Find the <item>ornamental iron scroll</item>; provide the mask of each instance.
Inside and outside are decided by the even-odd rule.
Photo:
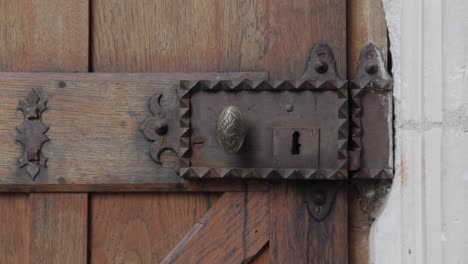
[[[163,151],[170,150],[174,152],[177,147],[173,146],[174,141],[171,141],[170,134],[168,134],[169,127],[172,127],[171,121],[174,121],[174,119],[167,116],[168,115],[161,105],[162,94],[158,93],[152,96],[149,101],[149,109],[152,114],[152,116],[145,119],[143,123],[140,128],[142,132],[146,139],[153,142],[150,148],[150,156],[157,164],[161,164],[160,158]]]
[[[47,159],[41,151],[42,145],[50,139],[44,134],[48,131],[49,127],[42,122],[42,114],[46,109],[47,97],[34,89],[27,95],[26,99],[20,100],[18,109],[22,111],[24,115],[24,123],[17,127],[17,141],[23,145],[24,149],[22,157],[18,159],[20,168],[24,168],[33,181],[40,171],[41,167],[46,168]]]

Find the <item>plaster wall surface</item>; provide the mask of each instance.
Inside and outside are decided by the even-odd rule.
[[[393,65],[395,112],[395,180],[384,210],[373,226],[371,237],[371,262],[378,264],[394,263],[423,264],[453,264],[468,263],[468,0],[383,0],[389,32]]]

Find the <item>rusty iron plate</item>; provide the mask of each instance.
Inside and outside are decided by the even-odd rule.
[[[246,80],[238,82],[228,81],[182,81],[179,89],[180,103],[180,174],[185,177],[194,178],[266,178],[303,179],[346,179],[348,167],[347,152],[348,127],[347,82],[338,80],[318,81],[305,80],[293,81],[253,81]],[[235,106],[242,114],[246,132],[242,147],[235,153],[227,152],[217,138],[218,118],[227,106]]]

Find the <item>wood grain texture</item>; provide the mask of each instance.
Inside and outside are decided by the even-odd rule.
[[[185,193],[173,194],[161,194],[105,194],[93,195],[91,199],[90,217],[91,229],[90,236],[91,242],[90,263],[159,263],[190,229],[218,199],[219,195],[215,193],[205,194],[189,194]]]
[[[29,251],[30,213],[29,198],[27,194],[0,194],[0,263],[8,264],[29,263],[30,257]]]
[[[33,87],[48,97],[48,108],[43,114],[43,120],[50,128],[46,135],[51,139],[43,146],[42,151],[48,159],[47,168],[42,169],[33,184],[56,184],[60,185],[87,184],[150,184],[161,183],[174,185],[174,189],[181,190],[185,189],[184,182],[176,172],[178,160],[175,155],[163,155],[163,166],[156,164],[149,155],[150,143],[143,135],[139,129],[144,119],[150,116],[148,105],[149,98],[155,93],[163,93],[162,104],[178,114],[176,89],[180,79],[209,79],[230,78],[237,79],[266,77],[265,73],[241,73],[219,74],[215,73],[193,74],[173,74],[0,74],[0,83],[4,95],[0,99],[0,130],[4,136],[0,138],[0,143],[4,147],[0,157],[0,174],[5,176],[0,178],[0,184],[19,184],[32,185],[32,180],[23,169],[17,168],[16,161],[21,154],[22,146],[15,141],[16,133],[14,128],[22,122],[22,113],[17,110],[18,101],[24,98]],[[176,127],[170,133],[180,133]],[[199,187],[204,183],[199,181]]]
[[[348,0],[347,39],[347,59],[348,79],[352,79],[356,73],[360,53],[362,48],[370,42],[374,43],[382,52],[385,61],[388,55],[387,29],[386,24],[382,1],[364,0]],[[372,222],[368,218],[361,209],[360,203],[354,188],[350,188],[349,202],[349,262],[352,264],[370,264],[370,249],[369,240],[370,230]]]
[[[289,78],[298,79],[302,74],[305,69],[305,62],[310,50],[315,43],[322,42],[328,44],[333,50],[337,63],[337,68],[339,75],[344,76],[346,67],[345,63],[346,57],[346,48],[345,44],[346,40],[346,1],[338,0],[304,0],[294,1],[272,0],[265,0],[267,28],[264,42],[266,51],[264,57],[264,61],[265,69],[269,71],[271,76],[275,78]]]
[[[31,1],[25,0],[0,0],[0,42],[0,71],[33,71],[58,71],[67,72],[88,70],[89,7],[88,1],[70,0],[35,0]]]
[[[319,186],[320,182],[313,183],[295,182],[287,183],[274,183],[270,185],[271,190],[270,195],[270,254],[272,263],[331,263],[344,264],[348,263],[347,214],[347,187],[344,183],[338,190],[333,207],[327,217],[323,221],[318,222],[312,218],[307,207],[307,202],[311,197],[314,187]]]
[[[87,194],[30,194],[31,218],[31,256],[31,260],[36,263],[86,263],[87,259],[87,221],[88,213]]]
[[[234,179],[227,181],[223,179],[214,179],[194,181],[193,180],[189,181],[182,179],[177,183],[168,183],[134,184],[136,183],[122,184],[64,184],[6,184],[0,185],[0,192],[9,193],[24,192],[37,193],[73,192],[97,192],[101,193],[118,192],[124,192],[128,193],[135,192],[222,192],[243,192],[245,184],[248,183],[250,190],[258,192],[268,192],[268,186],[266,181],[260,180],[238,180]]]
[[[131,1],[119,0],[108,1],[96,0],[92,2],[92,62],[94,71],[117,72],[141,72],[162,71],[167,72],[186,71],[246,71],[257,70],[270,71],[270,79],[293,79],[301,76],[305,67],[310,48],[318,41],[328,42],[334,50],[339,66],[339,73],[344,77],[346,66],[346,1],[304,0],[291,1],[269,0],[248,1],[184,0]],[[191,198],[181,197],[177,204],[183,207]],[[169,220],[163,219],[151,225],[168,225]],[[121,233],[119,228],[109,228],[108,233],[117,234]],[[280,204],[280,209],[287,211],[290,205]],[[114,201],[115,208],[125,201]],[[287,226],[284,232],[295,229]],[[110,216],[106,221],[113,221]],[[301,200],[300,193],[296,199]]]
[[[349,210],[349,234],[348,232],[349,240],[349,264],[370,264],[370,246],[369,241],[370,237],[370,231],[372,223],[369,219],[367,215],[362,210],[357,192],[355,188],[349,187],[349,198],[348,202]]]
[[[384,60],[387,61],[388,52],[387,29],[382,1],[364,0],[348,0],[347,31],[347,78],[351,79],[355,76],[360,52],[368,43],[374,43],[382,52]]]
[[[185,1],[181,0],[173,1],[126,1],[122,0],[106,1],[97,0],[92,3],[93,17],[92,39],[93,43],[92,58],[94,71],[140,72],[153,71],[237,71],[264,70],[270,72],[270,77],[276,79],[292,79],[300,77],[305,67],[310,48],[317,42],[326,42],[333,48],[338,62],[340,75],[344,76],[345,70],[346,12],[346,2],[339,0],[328,1],[322,0],[303,0],[293,1],[271,0],[239,1],[196,0]]]
[[[267,264],[271,263],[270,260],[270,249],[268,244],[264,246],[264,247],[254,258],[250,260],[249,264]]]
[[[92,67],[95,72],[179,72],[234,71],[241,66],[249,71],[263,69],[255,64],[262,55],[263,47],[261,27],[262,21],[257,21],[257,15],[262,14],[262,9],[257,7],[261,1],[187,1],[183,0],[169,1],[164,0],[152,1],[128,1],[124,0],[110,1],[94,0],[92,4]],[[173,196],[172,206],[165,211],[170,217],[159,217],[145,224],[149,230],[157,230],[161,227],[169,228],[165,234],[172,242],[167,244],[155,253],[151,246],[160,244],[166,237],[151,236],[156,241],[151,241],[140,248],[142,255],[152,251],[159,262],[207,210],[206,200],[200,199],[201,195],[178,194]],[[102,195],[93,195],[94,207],[105,208],[122,211],[123,219],[130,217],[129,213],[135,204],[125,202],[130,196],[119,196],[111,198],[113,203],[105,203],[100,199]],[[120,246],[110,243],[106,247],[109,252],[119,251],[128,252],[133,250],[132,244],[121,244]],[[141,197],[140,204],[163,203],[165,199],[158,195],[148,196]],[[197,217],[188,217],[177,208],[204,208]],[[107,226],[106,235],[120,237],[125,233],[118,226]],[[232,14],[232,19],[221,24],[219,18],[225,13]],[[225,26],[237,27],[243,25],[236,32],[222,31]],[[183,228],[172,228],[174,219],[183,222]],[[102,215],[102,222],[114,221],[112,215]],[[244,5],[243,10],[248,10],[250,14],[238,13],[238,5]],[[258,37],[251,40],[243,37],[244,32]],[[99,252],[100,248],[94,243],[90,250]],[[115,260],[109,259],[110,264]],[[254,188],[249,185],[249,190]],[[143,258],[142,262],[148,258]],[[227,6],[224,10],[223,5]]]
[[[70,0],[37,0],[33,1],[21,0],[16,1],[0,0],[0,67],[0,71],[87,71],[89,60],[88,54],[89,40],[89,8],[88,1]],[[11,261],[15,263],[84,263],[86,259],[86,219],[87,195],[58,196],[43,194],[31,194],[27,196],[20,195],[4,196],[0,201],[1,214],[10,219],[2,219],[0,225],[5,226],[10,230],[0,233],[0,241],[7,241],[0,244],[0,256],[9,258],[4,263]],[[30,215],[25,213],[25,210],[30,211]]]
[[[225,193],[218,201],[199,221],[185,236],[179,243],[164,259],[161,263],[167,264],[184,263],[246,263],[257,255],[269,240],[269,222],[268,193],[248,192],[242,193]]]

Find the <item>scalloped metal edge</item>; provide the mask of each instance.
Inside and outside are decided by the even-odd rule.
[[[194,178],[255,178],[272,179],[276,178],[289,179],[348,179],[348,118],[348,81],[338,80],[327,80],[323,81],[307,80],[288,81],[288,80],[270,81],[262,80],[258,81],[248,80],[237,81],[225,80],[212,81],[201,80],[197,81],[181,81],[179,89],[180,102],[180,145],[179,149],[180,173],[181,177]],[[226,90],[238,91],[241,90],[262,91],[275,90],[309,90],[313,91],[322,90],[334,90],[337,92],[338,102],[337,121],[339,125],[338,130],[338,159],[336,168],[332,169],[289,169],[267,168],[221,168],[199,167],[191,167],[191,163],[190,159],[191,153],[191,106],[190,99],[192,94],[201,90],[209,90],[213,91]]]
[[[393,80],[387,71],[383,62],[382,55],[380,51],[374,44],[370,43],[361,52],[355,79],[349,82],[349,97],[351,105],[350,118],[350,131],[349,144],[351,147],[349,150],[349,157],[350,171],[353,171],[353,178],[366,179],[378,178],[385,179],[393,178],[393,168],[362,168],[360,165],[360,154],[362,150],[362,144],[361,140],[362,130],[361,118],[362,110],[362,105],[361,98],[369,92],[391,93],[393,89]],[[372,64],[375,66],[375,72],[371,73],[365,68]]]

